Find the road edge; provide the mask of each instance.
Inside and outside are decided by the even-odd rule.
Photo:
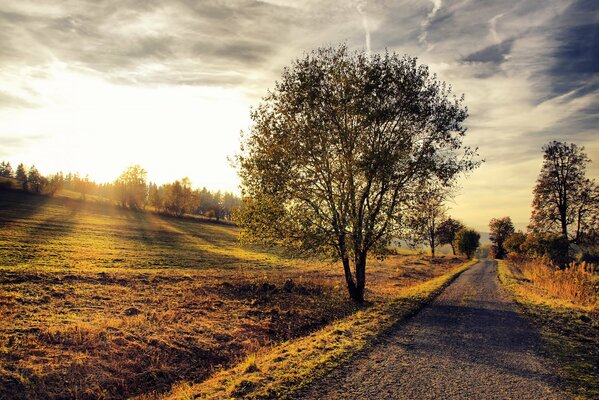
[[[473,259],[461,265],[453,268],[445,274],[404,290],[399,297],[360,311],[348,317],[333,323],[307,336],[275,346],[265,353],[253,355],[235,367],[222,371],[200,384],[192,385],[185,383],[176,384],[166,399],[190,399],[194,398],[207,399],[287,399],[319,379],[323,378],[337,368],[345,364],[359,353],[366,350],[375,342],[398,325],[414,315],[433,300],[462,273],[480,261]]]

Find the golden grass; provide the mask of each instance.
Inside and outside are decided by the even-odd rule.
[[[340,266],[319,261],[289,259],[276,252],[257,247],[240,247],[237,242],[238,232],[235,227],[191,218],[180,219],[118,209],[114,207],[69,199],[52,199],[15,192],[0,192],[0,398],[22,399],[29,398],[117,398],[165,393],[176,382],[201,382],[215,371],[235,364],[280,343],[302,337],[360,311],[348,299]],[[454,257],[441,257],[435,260],[415,254],[397,254],[382,262],[369,260],[367,298],[376,307],[401,291],[442,275],[464,261]],[[254,370],[252,362],[247,360],[246,371]]]
[[[187,382],[180,382],[175,387],[167,399],[189,399],[193,398],[212,399],[284,399],[348,360],[355,354],[407,316],[411,315],[429,301],[459,274],[478,261],[472,260],[463,265],[455,267],[448,272],[424,283],[402,290],[393,298],[357,312],[305,337],[278,345],[269,351],[255,354],[245,360],[233,368],[219,372],[201,384],[193,385]]]
[[[598,291],[599,280],[596,274],[596,266],[584,262],[579,264],[575,263],[571,263],[567,268],[563,269],[551,266],[541,260],[531,259],[513,259],[509,262],[514,273],[530,281],[532,285],[543,291],[543,295],[549,297],[562,301],[569,302],[573,305],[592,308],[597,307],[598,297],[597,295]]]
[[[515,297],[524,315],[532,321],[539,331],[549,353],[554,356],[560,368],[560,374],[570,390],[574,393],[577,399],[592,399],[599,398],[599,306],[598,299],[599,279],[594,268],[586,265],[572,266],[562,271],[548,267],[537,260],[513,260],[509,261],[499,260],[498,273],[501,281]]]

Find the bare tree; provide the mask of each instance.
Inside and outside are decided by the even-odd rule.
[[[427,182],[422,182],[417,189],[411,204],[408,221],[410,241],[415,245],[425,243],[431,248],[431,257],[435,259],[435,249],[439,245],[438,228],[442,220],[446,218],[446,214],[447,208],[444,203],[452,194],[452,190],[441,183],[432,180]]]

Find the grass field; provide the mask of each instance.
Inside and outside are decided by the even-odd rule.
[[[514,294],[524,313],[536,326],[544,340],[547,350],[556,360],[561,369],[561,377],[578,399],[599,399],[599,276],[593,271],[574,270],[570,271],[554,271],[536,261],[507,261],[499,260],[499,277],[506,287]],[[565,274],[569,275],[566,280],[561,277]]]
[[[340,266],[318,261],[288,259],[274,251],[238,246],[236,227],[190,218],[177,219],[66,198],[49,198],[8,191],[0,191],[0,394],[0,398],[119,398],[167,391],[178,382],[199,383],[216,371],[285,340],[306,335],[334,321],[361,311],[347,299]],[[367,298],[373,307],[407,288],[440,276],[465,261],[454,257],[444,257],[434,261],[416,255],[398,254],[383,262],[373,261],[369,265]]]

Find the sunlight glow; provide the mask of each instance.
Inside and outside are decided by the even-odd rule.
[[[45,173],[60,171],[77,171],[99,181],[113,181],[127,165],[139,163],[148,171],[150,180],[161,183],[188,176],[196,186],[207,186],[213,189],[235,190],[237,186],[235,172],[228,164],[227,158],[238,148],[240,130],[248,127],[250,102],[238,92],[224,88],[187,86],[139,86],[111,83],[90,74],[60,66],[52,66],[47,77],[28,79],[28,90],[44,101],[35,109],[15,109],[4,111],[0,123],[0,131],[18,134],[24,140],[35,138],[12,155],[8,161],[34,164]]]

